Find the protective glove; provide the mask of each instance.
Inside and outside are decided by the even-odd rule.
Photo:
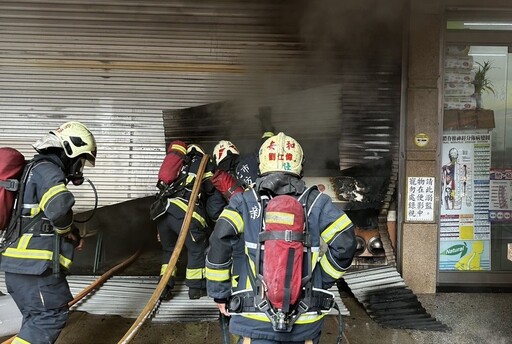
[[[71,227],[71,231],[66,235],[66,240],[73,244],[74,248],[77,250],[82,250],[84,242],[83,238],[81,237],[79,228],[73,223]]]

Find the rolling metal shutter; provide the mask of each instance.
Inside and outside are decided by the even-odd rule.
[[[297,37],[280,33],[277,24],[283,12],[283,3],[268,1],[189,1],[93,0],[86,3],[79,0],[17,0],[0,2],[0,145],[18,147],[28,159],[34,153],[30,145],[48,131],[69,120],[79,120],[88,126],[96,136],[99,148],[96,168],[86,170],[86,174],[95,184],[99,193],[100,207],[153,194],[159,165],[165,154],[165,142],[175,138],[201,139],[212,143],[221,138],[257,137],[259,131],[254,116],[259,106],[270,105],[284,117],[275,127],[308,142],[320,136],[326,141],[338,140],[340,168],[347,168],[362,160],[388,154],[389,149],[397,150],[400,89],[400,61],[386,61],[381,57],[370,64],[366,63],[367,56],[337,57],[331,72],[319,76],[318,60],[308,53]],[[240,105],[234,113],[225,112],[214,124],[221,128],[208,137],[191,135],[205,127],[203,118],[190,119],[179,115],[182,109],[234,100]],[[92,190],[85,185],[76,189],[78,212],[90,209],[94,203]],[[236,135],[222,126],[227,123],[241,129]],[[333,115],[341,101],[341,121]],[[296,117],[297,112],[307,113],[306,120]],[[335,95],[336,85],[341,85],[341,95]],[[327,121],[322,121],[321,113],[326,113]],[[323,88],[324,98],[316,96]]]
[[[255,61],[269,71],[276,70],[282,61],[292,61],[300,55],[299,44],[286,36],[279,34],[268,23],[274,12],[271,5],[263,3],[186,1],[127,1],[113,0],[84,2],[77,0],[17,0],[0,2],[0,142],[0,146],[13,146],[30,158],[34,152],[30,145],[48,131],[69,120],[80,120],[92,130],[99,142],[97,165],[94,169],[86,169],[85,173],[95,184],[99,193],[99,205],[103,206],[153,194],[159,165],[165,155],[165,139],[162,110],[181,109],[256,93],[254,89],[262,86],[248,81],[251,65]],[[73,191],[78,196],[75,211],[89,210],[94,204],[93,191],[85,185]]]

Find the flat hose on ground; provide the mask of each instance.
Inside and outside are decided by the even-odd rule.
[[[160,296],[168,281],[171,276],[185,242],[189,229],[189,227],[195,207],[189,205],[194,205],[198,196],[204,173],[209,156],[205,154],[202,159],[195,180],[185,216],[175,248],[168,263],[167,269],[158,283],[156,288],[148,302],[134,323],[123,337],[117,344],[124,344],[128,343],[133,339],[144,323],[146,319],[150,316],[158,302]]]
[[[136,252],[126,260],[115,266],[106,272],[75,296],[73,300],[68,303],[68,306],[71,307],[77,303],[91,292],[101,286],[102,284],[116,273],[122,270],[128,266],[137,259],[141,252],[141,249]]]
[[[116,273],[121,271],[128,266],[137,259],[141,252],[141,249],[140,249],[127,259],[112,268],[103,274],[92,283],[86,287],[81,291],[68,303],[68,307],[71,307],[77,303],[90,293],[99,287],[107,281],[111,277]],[[16,335],[1,343],[4,344],[10,344],[16,337]]]

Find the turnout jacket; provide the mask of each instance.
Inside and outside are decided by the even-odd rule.
[[[167,212],[179,219],[183,219],[189,206],[189,201],[203,155],[195,154],[190,157],[190,161],[185,165],[183,166],[176,182],[182,184],[176,186],[177,192],[168,197]],[[194,207],[194,211],[192,216],[192,220],[198,222],[202,228],[208,227],[208,219],[205,208],[206,200],[216,191],[210,180],[213,175],[213,167],[211,162],[208,162],[201,182],[200,193]]]
[[[253,292],[248,273],[249,266],[254,271],[259,232],[261,231],[261,218],[264,214],[256,189],[249,189],[232,197],[228,205],[220,215],[210,239],[210,246],[206,261],[206,272],[208,295],[220,303],[225,302],[235,293]],[[330,197],[320,192],[315,188],[309,194],[307,204],[307,218],[312,244],[312,282],[314,288],[329,289],[345,272],[351,264],[356,245],[353,224],[344,212],[333,204]],[[315,338],[319,335],[324,314],[313,312],[306,312],[300,316],[290,333],[274,332],[268,319],[263,312],[232,314],[230,322],[230,331],[241,336],[253,338],[261,338],[277,341],[300,341]],[[233,255],[233,249],[239,237],[245,242],[245,256]],[[232,283],[232,270],[238,271],[240,275],[237,282]],[[298,198],[305,192],[292,195]]]
[[[231,161],[222,161],[218,169],[228,172],[237,182],[236,186],[245,190],[253,187],[258,177],[259,168],[258,164],[259,164],[256,153],[251,153],[246,155],[238,156]],[[228,202],[223,194],[218,189],[208,200],[206,206],[209,217],[214,222],[216,222],[221,212]]]
[[[60,235],[60,251],[59,260],[62,267],[69,269],[72,263],[74,248],[74,243],[65,237],[71,230],[73,219],[72,207],[75,202],[74,195],[66,188],[66,178],[62,161],[54,154],[39,154],[34,157],[32,166],[25,187],[23,198],[21,224],[21,236],[6,249],[1,258],[0,270],[12,273],[35,275],[42,275],[47,269],[52,267],[52,262],[54,242],[54,235]],[[45,214],[36,223],[27,228],[26,227],[31,218],[42,212]]]

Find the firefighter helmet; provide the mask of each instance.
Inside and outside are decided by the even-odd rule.
[[[205,153],[202,147],[196,144],[189,144],[187,148],[187,154],[189,154],[195,152],[198,154],[204,155]]]
[[[94,136],[86,126],[79,122],[71,121],[63,124],[55,130],[52,130],[41,139],[35,142],[33,146],[38,152],[51,147],[63,148],[65,154],[70,158],[74,158],[80,156],[86,159],[86,164],[91,166],[95,165],[97,150],[96,142]]]
[[[77,157],[81,155],[85,157],[87,162],[90,166],[94,166],[97,153],[97,147],[95,139],[93,135],[87,127],[81,123],[71,121],[73,122],[66,122],[57,129],[49,132],[58,137],[67,156],[71,158]]]
[[[282,172],[292,174],[298,176],[302,176],[303,155],[303,151],[301,146],[295,139],[280,132],[280,133],[269,138],[263,143],[259,151],[259,166],[260,174],[263,175],[274,172]]]
[[[214,148],[213,153],[214,159],[217,166],[226,158],[230,155],[228,154],[236,155],[240,155],[239,151],[235,145],[230,141],[224,140],[220,140]]]

